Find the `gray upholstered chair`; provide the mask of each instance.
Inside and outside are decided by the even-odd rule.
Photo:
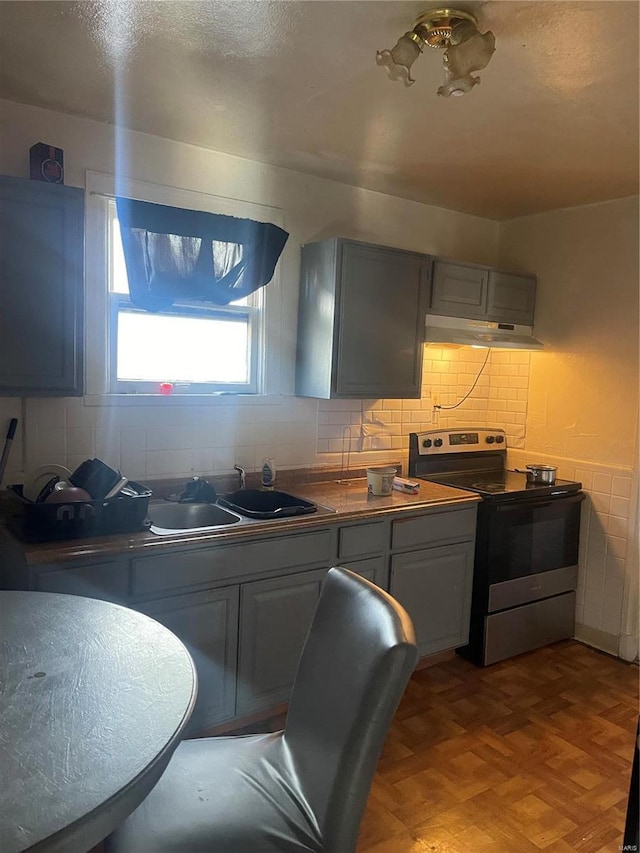
[[[284,731],[270,734],[185,740],[180,744],[158,784],[137,810],[104,842],[107,853],[282,853],[309,851],[328,853],[351,853],[356,847],[360,823],[383,742],[417,658],[413,626],[406,612],[392,597],[374,585],[343,568],[333,568],[327,574],[293,687]]]

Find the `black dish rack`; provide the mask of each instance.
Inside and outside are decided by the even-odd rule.
[[[12,526],[31,540],[46,541],[138,531],[148,529],[150,523],[147,519],[148,506],[152,491],[145,486],[130,480],[127,484],[127,490],[136,494],[119,494],[112,498],[60,503],[35,503],[23,497],[23,484],[8,486],[8,492],[18,500],[21,508]]]

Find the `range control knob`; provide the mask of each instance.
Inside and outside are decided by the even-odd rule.
[[[494,443],[495,439],[496,438],[492,435],[487,435],[485,441],[487,442],[486,443],[490,444]]]
[[[496,443],[498,443],[499,444],[504,442],[504,436],[499,434],[499,435],[496,436]]]
[[[434,445],[437,447],[441,447],[443,443],[443,440],[440,438],[436,438],[434,442]]]
[[[424,439],[422,443],[424,448],[430,448],[432,445],[432,440],[430,439]]]

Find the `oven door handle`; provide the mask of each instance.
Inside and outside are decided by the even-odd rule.
[[[523,500],[516,500],[503,503],[498,503],[494,505],[497,512],[505,512],[524,507],[524,506],[539,509],[553,506],[557,506],[561,500],[564,505],[578,503],[584,500],[586,496],[583,492],[558,494],[550,499],[533,499],[529,501]]]

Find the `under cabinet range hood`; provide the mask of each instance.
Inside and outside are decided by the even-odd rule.
[[[527,326],[437,315],[426,315],[425,343],[455,344],[481,347],[502,348],[532,350],[541,350],[545,347],[540,341],[533,337],[533,327]]]

